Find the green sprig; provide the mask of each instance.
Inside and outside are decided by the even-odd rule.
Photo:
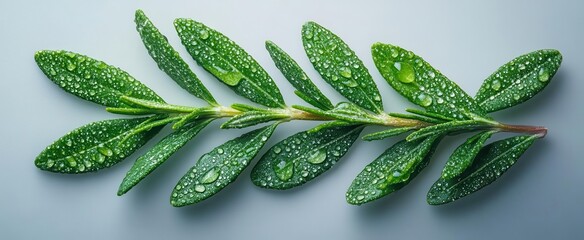
[[[397,142],[369,164],[354,180],[346,194],[347,203],[359,205],[383,197],[404,187],[424,169],[442,138],[462,133],[480,131],[454,150],[438,180],[427,195],[427,202],[433,205],[451,202],[473,193],[491,183],[516,162],[519,157],[538,139],[546,135],[547,129],[543,127],[504,124],[493,119],[488,113],[511,107],[527,100],[546,88],[559,68],[562,58],[557,50],[539,50],[519,57],[504,65],[486,79],[474,98],[420,57],[409,51],[394,45],[378,43],[372,45],[372,55],[375,65],[387,83],[403,96],[423,109],[406,109],[407,113],[385,112],[377,86],[365,65],[343,40],[326,28],[311,21],[302,26],[302,42],[309,60],[323,79],[349,101],[335,104],[321,92],[297,62],[274,43],[267,40],[266,48],[276,66],[295,89],[295,94],[313,107],[299,105],[287,106],[272,77],[242,48],[223,34],[195,20],[177,19],[174,24],[181,41],[195,61],[236,93],[262,106],[237,103],[228,106],[220,105],[166,39],[142,11],[138,10],[135,16],[136,28],[147,50],[160,69],[189,93],[207,102],[208,106],[184,106],[166,103],[153,91],[120,69],[83,55],[71,52],[42,50],[35,54],[36,63],[46,76],[64,90],[79,97],[106,106],[107,112],[144,117],[139,118],[107,120],[89,124],[74,130],[47,147],[35,160],[35,165],[42,170],[63,173],[86,173],[109,167],[123,160],[143,145],[168,124],[174,130],[136,160],[119,187],[118,195],[125,194],[193,138],[214,120],[227,118],[220,128],[244,128],[259,124],[270,124],[237,137],[204,154],[178,182],[171,193],[171,204],[178,207],[200,202],[216,194],[237,178],[259,153],[279,124],[299,120],[319,121],[323,123],[311,129],[294,134],[271,146],[255,165],[251,173],[252,182],[259,187],[280,190],[298,187],[320,176],[339,162],[367,126],[377,125],[388,128],[362,137],[366,141],[379,140],[411,132],[405,139]],[[498,132],[520,133],[520,135],[489,143],[488,139]]]

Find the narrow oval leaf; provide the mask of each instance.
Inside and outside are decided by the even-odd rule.
[[[424,108],[429,112],[435,113],[456,119],[470,119],[469,113],[473,113],[481,116],[486,117],[486,112],[466,93],[457,85],[442,74],[421,58],[410,51],[389,44],[375,43],[372,47],[372,54],[375,65],[383,77],[395,90],[410,101]]]
[[[158,65],[158,67],[168,75],[184,89],[195,96],[204,100],[213,106],[218,104],[211,94],[192,71],[186,63],[180,56],[178,52],[173,49],[164,35],[159,32],[159,31],[141,10],[137,10],[135,14],[135,21],[137,30],[141,36],[142,40],[150,55]]]
[[[436,205],[448,203],[459,199],[479,190],[495,181],[498,178],[509,168],[514,165],[517,160],[532,144],[538,136],[535,135],[531,136],[517,136],[494,142],[484,147],[478,154],[471,167],[466,170],[464,174],[448,180],[442,178],[435,182],[428,193],[427,198],[427,202],[432,205]]]
[[[558,50],[546,49],[532,52],[516,58],[502,66],[484,81],[475,98],[478,104],[487,112],[493,112],[508,108],[528,100],[545,88],[559,68],[562,61],[562,56]]]
[[[467,141],[458,147],[454,151],[448,160],[442,172],[441,177],[445,179],[450,179],[460,175],[472,164],[475,158],[486,141],[493,135],[494,131],[485,131],[467,139]]]
[[[287,189],[299,186],[315,178],[329,169],[346,153],[358,137],[364,126],[358,126],[331,127],[316,132],[310,133],[306,131],[295,134],[278,143],[271,148],[267,152],[254,167],[252,171],[251,178],[254,184],[263,188],[278,189]]]
[[[238,94],[256,103],[275,108],[284,108],[285,104],[280,91],[266,71],[247,53],[239,46],[222,34],[198,22],[188,19],[177,19],[174,23],[175,27],[182,42],[186,49],[196,62],[228,86]]]
[[[118,68],[80,54],[64,51],[57,51],[43,50],[35,53],[35,59],[39,67],[49,79],[66,91],[83,99],[90,101],[109,107],[128,107],[128,105],[119,100],[121,96],[127,96],[142,99],[160,102],[165,102],[150,89],[135,79],[126,72]]]
[[[399,135],[410,131],[416,129],[415,127],[403,127],[399,128],[393,128],[369,134],[366,135],[362,137],[363,140],[368,141],[379,140]]]
[[[334,108],[330,100],[319,90],[295,61],[284,51],[271,41],[266,41],[265,45],[276,66],[282,73],[285,77],[297,90],[296,94],[308,103],[320,109],[327,110]],[[308,101],[304,98],[310,99]]]
[[[438,134],[442,134],[460,131],[465,130],[469,130],[467,131],[481,129],[492,128],[493,126],[484,122],[480,121],[472,120],[465,120],[463,121],[455,121],[438,124],[420,129],[407,136],[407,141],[412,141],[423,138],[433,135]]]
[[[171,133],[164,138],[145,154],[137,159],[132,167],[127,173],[119,187],[117,195],[119,196],[123,195],[136,185],[143,179],[152,172],[172,155],[181,148],[194,137],[214,119],[205,119],[198,121],[192,122]]]
[[[400,189],[409,183],[428,163],[434,149],[439,142],[440,136],[434,136],[422,140],[407,142],[409,141],[403,140],[393,145],[372,162],[366,166],[364,170],[354,179],[346,194],[346,199],[348,203],[355,205],[360,205],[380,198]]]
[[[53,172],[68,173],[82,173],[95,171],[109,167],[121,161],[143,145],[155,135],[162,128],[158,127],[139,133],[130,137],[121,144],[121,140],[135,128],[148,121],[150,118],[135,118],[133,119],[115,119],[96,122],[85,125],[70,132],[56,141],[39,154],[35,161],[35,165],[40,169]]]
[[[364,108],[377,113],[383,113],[383,107],[382,100],[376,85],[364,64],[349,47],[348,45],[332,32],[313,22],[308,22],[303,26],[302,33],[302,39],[306,53],[314,67],[326,81],[342,95],[354,103]]]
[[[221,128],[243,128],[266,122],[277,120],[285,119],[291,117],[284,113],[279,112],[265,111],[248,111],[241,114],[235,116],[231,118],[227,121],[221,125]]]
[[[217,147],[210,152],[203,155],[197,162],[179,181],[173,191],[171,197],[171,204],[176,207],[197,203],[214,195],[236,179],[239,174],[245,169],[257,154],[269,138],[278,124],[277,123],[244,134]]]

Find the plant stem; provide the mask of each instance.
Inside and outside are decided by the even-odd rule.
[[[504,124],[500,123],[498,126],[498,129],[503,130],[501,131],[520,133],[524,133],[537,135],[540,138],[544,138],[547,133],[547,128],[540,126],[534,126],[518,125]]]
[[[214,106],[202,108],[182,106],[156,102],[128,97],[125,96],[121,99],[127,102],[143,108],[130,108],[126,110],[123,108],[110,108],[107,110],[114,113],[129,114],[137,114],[168,113],[175,116],[171,119],[178,120],[182,119],[181,125],[190,120],[200,117],[223,118],[230,118],[244,113],[244,111],[235,109],[228,106]],[[258,111],[274,112],[284,115],[289,116],[288,120],[302,120],[325,121],[340,120],[330,116],[318,113],[319,111],[310,112],[296,108],[287,107],[283,109],[259,109]],[[380,120],[364,123],[392,127],[413,127],[418,129],[435,124],[414,119],[404,118],[393,116],[386,114],[380,114],[372,117]],[[533,134],[541,138],[545,137],[547,133],[547,128],[539,126],[531,126],[506,124],[485,120],[486,123],[490,123],[494,128],[502,131],[509,132]]]

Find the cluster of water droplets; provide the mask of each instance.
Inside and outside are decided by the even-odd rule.
[[[162,102],[162,99],[151,90],[124,71],[118,68],[108,65],[103,62],[75,53],[64,51],[38,51],[35,56],[38,65],[49,78],[63,89],[81,98],[111,107],[119,107],[126,106],[119,99],[122,95]]]
[[[512,166],[516,163],[517,160],[534,141],[534,136],[517,136],[492,143],[484,147],[479,154],[480,156],[466,172],[461,175],[448,180],[441,178],[434,184],[428,193],[427,197],[429,204],[442,204],[456,200],[477,191],[493,182]]]
[[[368,71],[362,62],[348,46],[339,38],[331,32],[315,23],[310,22],[304,25],[302,34],[303,38],[304,48],[311,62],[323,78],[340,93],[351,101],[364,108],[375,112],[379,112],[383,110],[381,97],[376,85]]]
[[[175,22],[175,27],[182,42],[195,60],[208,71],[226,84],[232,87],[235,92],[255,102],[271,107],[280,107],[284,105],[284,101],[278,88],[272,79],[262,67],[248,54],[244,50],[231,40],[222,34],[198,22],[187,19],[177,19]]]
[[[286,53],[272,42],[267,42],[266,47],[268,50],[277,67],[291,84],[299,91],[303,93],[307,97],[318,103],[319,107],[327,110],[333,107],[329,99],[316,87],[312,81],[294,60]]]
[[[214,149],[210,152],[202,156],[192,168],[181,179],[176,186],[171,196],[171,204],[174,206],[183,206],[201,201],[211,196],[235,180],[237,177],[248,165],[268,139],[276,126],[268,126],[245,134],[233,140],[229,141]]]
[[[252,179],[256,185],[267,188],[284,189],[300,185],[316,177],[332,167],[348,150],[358,136],[362,129],[361,127],[333,127],[313,133],[301,132],[291,136],[275,145],[266,153],[254,168],[252,174]]]
[[[494,111],[503,108],[511,106],[519,102],[522,102],[532,97],[547,85],[550,79],[555,73],[561,62],[561,56],[556,50],[541,50],[517,57],[497,70],[497,71],[487,78],[479,90],[476,98],[482,107],[489,111]]]
[[[47,147],[37,158],[35,163],[39,168],[55,172],[68,173],[80,173],[94,171],[112,166],[120,161],[140,147],[146,142],[145,133],[133,136],[124,143],[120,144],[121,138],[145,119],[117,119],[97,122],[86,125],[71,132],[59,139],[54,143]]]
[[[437,113],[457,119],[466,119],[466,111],[474,112],[480,115],[485,115],[484,111],[480,109],[473,99],[458,86],[421,58],[411,52],[396,46],[378,43],[373,46],[373,57],[376,65],[389,84],[401,94],[420,106],[424,107],[427,111]]]

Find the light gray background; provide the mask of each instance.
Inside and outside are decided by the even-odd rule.
[[[392,1],[126,1],[5,1],[0,2],[0,98],[2,106],[1,128],[0,207],[0,239],[166,239],[179,237],[189,239],[429,239],[497,239],[501,238],[568,239],[584,239],[583,216],[583,154],[582,104],[584,51],[583,44],[584,8],[580,1]],[[376,41],[392,43],[414,51],[472,94],[486,77],[498,67],[516,56],[538,49],[554,48],[563,52],[564,62],[548,88],[530,101],[512,109],[495,114],[496,118],[509,123],[543,125],[549,127],[549,135],[534,145],[509,172],[494,184],[469,197],[449,205],[434,207],[425,203],[425,193],[438,176],[450,152],[464,138],[449,138],[441,144],[430,166],[406,188],[384,199],[359,207],[348,205],[343,195],[356,174],[395,140],[356,143],[348,155],[337,166],[314,182],[293,190],[281,192],[264,190],[254,186],[249,179],[249,169],[234,183],[208,201],[185,208],[172,208],[169,203],[169,194],[175,183],[199,156],[221,143],[244,132],[239,130],[218,130],[218,122],[207,128],[193,141],[126,195],[120,198],[115,195],[119,183],[134,160],[144,149],[120,164],[97,173],[81,175],[61,175],[40,171],[33,164],[35,156],[53,141],[72,129],[90,122],[117,117],[95,104],[80,100],[64,92],[48,80],[37,67],[33,59],[34,52],[43,49],[66,49],[88,55],[124,69],[172,103],[199,105],[203,103],[183,91],[157,68],[140,41],[133,22],[134,10],[142,8],[193,68],[222,104],[246,102],[195,65],[179,42],[172,25],[174,18],[187,17],[199,20],[229,36],[255,57],[274,78],[280,87],[288,104],[302,104],[274,66],[264,48],[264,40],[272,40],[291,54],[323,90],[335,101],[343,100],[318,77],[303,52],[300,36],[301,24],[313,19],[341,36],[365,62],[379,86],[387,111],[399,112],[410,105],[390,88],[375,69],[370,56],[370,45]],[[270,145],[315,123],[294,123],[281,125],[270,141]]]

